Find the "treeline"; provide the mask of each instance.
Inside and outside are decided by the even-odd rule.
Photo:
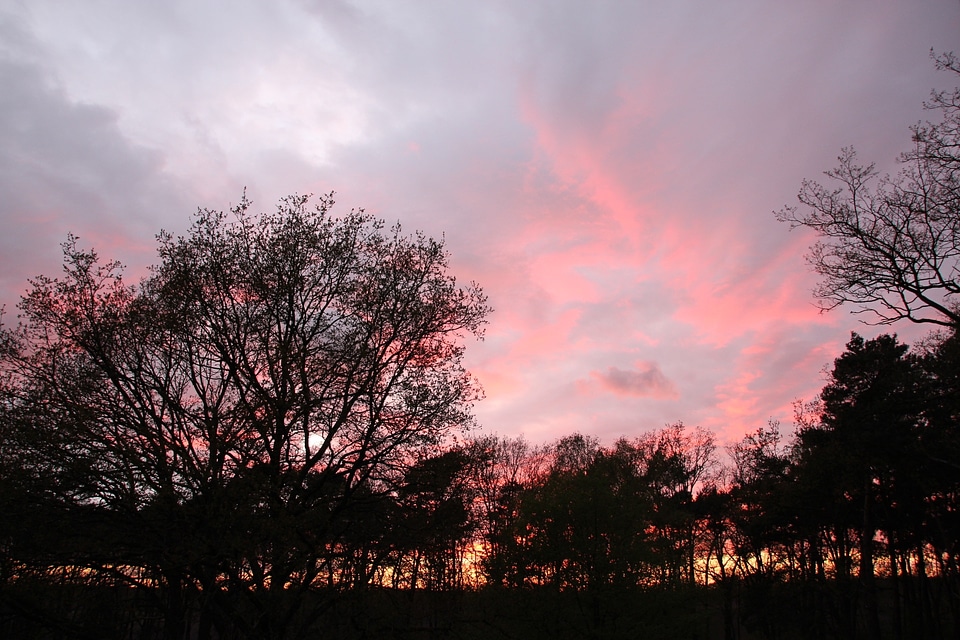
[[[413,589],[452,590],[477,588],[580,593],[588,604],[586,618],[599,631],[608,620],[607,603],[628,594],[685,590],[689,598],[676,615],[691,615],[697,590],[707,592],[715,617],[713,630],[724,637],[893,638],[954,638],[960,631],[960,376],[960,343],[955,335],[935,337],[912,352],[889,334],[868,341],[854,334],[816,401],[797,406],[797,431],[786,439],[774,423],[723,449],[709,431],[677,424],[608,446],[577,433],[540,448],[519,439],[482,437],[418,462],[407,474],[394,505],[413,545],[399,547],[388,537],[380,548],[376,584]]]
[[[761,637],[930,638],[953,637],[960,632],[960,463],[960,343],[954,334],[929,341],[913,353],[888,334],[868,341],[855,334],[832,368],[827,385],[815,401],[797,407],[798,430],[785,440],[776,423],[760,429],[731,446],[725,463],[710,433],[677,425],[605,448],[582,436],[563,438],[546,451],[526,452],[518,441],[487,443],[500,485],[493,493],[495,509],[480,520],[485,554],[481,565],[486,583],[511,588],[551,587],[603,594],[616,589],[705,587],[720,595],[726,637],[738,637],[745,624]]]
[[[960,633],[960,430],[960,343],[955,334],[933,338],[913,351],[889,334],[868,341],[854,334],[816,401],[797,406],[797,431],[785,438],[775,422],[724,448],[709,431],[677,424],[607,445],[577,433],[537,447],[520,438],[485,436],[418,447],[397,463],[397,473],[347,489],[345,480],[327,481],[310,501],[280,503],[268,496],[270,477],[258,467],[235,468],[216,498],[154,496],[120,510],[102,498],[74,495],[69,474],[91,473],[91,469],[63,469],[58,476],[38,474],[56,446],[68,451],[78,443],[32,441],[5,421],[2,484],[2,620],[8,631],[33,630],[33,637],[309,637],[323,629],[328,637],[636,637],[793,638],[948,638]],[[286,490],[309,492],[325,470],[286,484]]]

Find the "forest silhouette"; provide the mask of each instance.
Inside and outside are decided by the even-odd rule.
[[[124,282],[121,267],[67,238],[61,277],[36,277],[19,305],[20,321],[0,330],[0,635],[12,638],[723,638],[866,638],[871,640],[960,637],[960,317],[960,95],[960,89],[932,94],[929,106],[941,119],[916,126],[897,177],[880,177],[845,150],[828,186],[804,182],[798,208],[784,208],[778,218],[819,234],[808,260],[822,279],[816,294],[825,310],[847,304],[876,324],[910,321],[938,328],[913,347],[886,333],[868,340],[853,332],[817,397],[798,404],[790,433],[775,421],[726,446],[707,430],[678,423],[608,444],[574,432],[545,445],[477,432],[470,409],[483,393],[462,363],[466,341],[481,336],[491,310],[481,288],[451,276],[444,243],[356,211],[334,216],[332,197],[289,196],[270,214],[254,214],[246,197],[229,213],[200,209],[185,236],[159,233],[157,265],[134,286]],[[938,67],[960,74],[956,57],[937,56]]]

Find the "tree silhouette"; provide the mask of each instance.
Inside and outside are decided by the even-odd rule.
[[[488,307],[479,287],[458,285],[450,274],[443,244],[418,234],[407,235],[358,210],[334,218],[330,195],[311,208],[305,195],[284,198],[275,213],[254,216],[245,197],[230,215],[201,209],[187,236],[158,235],[160,261],[150,276],[131,288],[122,281],[119,264],[101,262],[95,252],[80,250],[74,237],[64,244],[64,277],[38,277],[21,304],[23,324],[3,331],[6,410],[18,416],[12,424],[30,475],[51,483],[58,500],[71,509],[123,523],[122,545],[107,537],[94,559],[74,558],[75,564],[106,573],[121,564],[167,591],[167,638],[183,636],[188,598],[201,602],[201,628],[257,637],[290,637],[306,632],[316,615],[303,596],[323,580],[327,586],[349,586],[360,574],[343,565],[350,524],[361,521],[380,495],[388,495],[421,448],[434,445],[470,423],[470,407],[479,389],[461,365],[463,337],[480,333]]]
[[[913,148],[900,156],[901,171],[896,177],[878,176],[873,164],[860,166],[852,149],[843,149],[837,168],[825,173],[838,187],[834,188],[805,180],[798,195],[802,208],[786,207],[776,214],[778,219],[796,227],[810,228],[822,239],[813,245],[807,260],[822,278],[814,293],[825,311],[849,303],[877,324],[889,324],[902,319],[950,327],[960,326],[960,312],[956,297],[960,292],[960,98],[960,87],[950,92],[935,92],[926,108],[940,112],[940,120],[913,126]],[[960,62],[950,53],[935,59],[938,67],[960,74]]]
[[[880,532],[885,534],[888,558],[892,555],[890,544],[901,536],[902,527],[896,512],[910,508],[910,501],[922,501],[922,497],[906,490],[918,471],[915,460],[917,438],[921,412],[919,378],[914,361],[907,353],[908,347],[898,342],[895,336],[883,335],[869,341],[853,333],[845,352],[836,359],[827,384],[821,392],[817,422],[801,430],[798,436],[801,449],[800,471],[833,496],[824,502],[839,506],[831,521],[835,539],[843,543],[837,566],[838,578],[849,579],[856,573],[863,598],[865,631],[869,638],[880,638],[879,606],[875,576],[880,551],[877,539]],[[853,630],[854,611],[848,611],[841,623]],[[845,544],[849,540],[856,553]]]

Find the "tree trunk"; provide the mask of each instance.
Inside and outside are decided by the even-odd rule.
[[[865,614],[866,637],[870,640],[881,640],[881,633],[879,619],[879,610],[874,572],[874,540],[875,528],[873,524],[872,509],[872,476],[867,474],[864,483],[863,525],[860,538],[859,582],[863,590]]]

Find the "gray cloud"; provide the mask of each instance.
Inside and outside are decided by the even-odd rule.
[[[594,379],[598,380],[603,388],[618,395],[641,397],[668,398],[677,398],[678,394],[674,384],[664,375],[657,363],[647,362],[632,370],[624,370],[617,367],[610,367],[604,372],[592,371],[591,375]]]
[[[117,113],[108,107],[74,102],[66,95],[37,55],[34,42],[12,20],[0,18],[2,32],[17,35],[0,54],[0,190],[0,220],[6,233],[0,234],[0,303],[10,308],[27,285],[26,279],[42,273],[56,276],[61,255],[59,245],[69,232],[79,236],[85,246],[94,245],[105,258],[126,261],[150,261],[153,235],[159,230],[160,213],[185,206],[163,171],[162,153],[131,143],[119,129]],[[180,208],[185,220],[191,209]]]

